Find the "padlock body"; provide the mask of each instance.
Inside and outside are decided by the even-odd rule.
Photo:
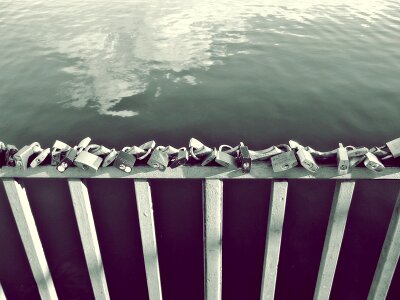
[[[7,145],[6,150],[5,161],[7,166],[15,167],[16,163],[14,157],[14,155],[18,152],[18,148],[12,145]]]
[[[214,161],[217,156],[217,152],[218,152],[214,147],[214,149],[211,153],[207,155],[205,159],[203,160],[201,164],[202,166],[206,166],[207,165],[213,161]]]
[[[250,155],[249,150],[247,146],[240,146],[239,149],[239,159],[238,157],[239,164],[242,169],[242,171],[247,173],[250,172],[251,168],[252,161]]]
[[[175,168],[183,165],[188,162],[189,156],[189,154],[187,150],[180,150],[176,156],[171,159],[170,168]]]
[[[215,162],[225,167],[235,166],[236,165],[236,161],[234,157],[224,152],[218,151],[215,160]]]
[[[131,154],[129,154],[123,151],[120,151],[116,157],[114,161],[114,162],[113,166],[128,173],[130,173],[136,161],[136,157],[135,157]]]
[[[26,170],[28,165],[28,160],[34,153],[34,148],[31,144],[30,146],[25,146],[18,151],[14,156],[14,159],[17,167],[22,170]]]
[[[167,167],[169,162],[169,158],[168,154],[161,151],[157,149],[155,149],[152,153],[147,163],[150,166],[161,170],[165,170]]]
[[[288,170],[297,166],[298,165],[298,161],[297,159],[294,151],[287,151],[272,157],[271,160],[272,167],[274,172],[280,172]]]
[[[78,154],[76,149],[74,148],[70,148],[72,149],[69,149],[65,156],[60,162],[58,165],[58,169],[61,165],[63,170],[63,171],[72,165],[77,155]]]
[[[338,172],[339,175],[344,175],[348,173],[350,165],[349,158],[347,152],[347,150],[343,147],[339,147],[337,153]]]
[[[393,157],[394,158],[400,157],[400,138],[398,138],[396,139],[391,141],[386,144],[389,150]]]
[[[115,149],[111,149],[110,153],[104,158],[102,165],[102,167],[106,167],[110,165],[110,164],[114,162],[118,154],[118,153]]]
[[[364,161],[364,165],[369,169],[373,171],[380,172],[384,170],[385,168],[385,167],[374,154],[370,153],[368,153],[366,154],[366,158]]]
[[[77,149],[78,153],[79,153],[76,157],[74,161],[74,165],[84,170],[97,171],[101,164],[103,159],[100,157],[83,150],[84,151],[79,152],[80,150],[79,148]]]
[[[314,159],[310,153],[304,149],[300,149],[297,151],[297,155],[299,159],[301,165],[306,169],[311,172],[316,172],[319,168]]]

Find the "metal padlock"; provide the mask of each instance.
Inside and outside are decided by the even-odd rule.
[[[267,160],[272,157],[279,154],[283,153],[283,151],[277,147],[276,146],[272,146],[272,147],[263,150],[257,151],[253,151],[249,150],[250,156],[252,161],[261,160]]]
[[[349,161],[350,168],[356,167],[358,165],[366,159],[366,156],[364,155],[360,156],[358,156],[350,158]]]
[[[365,147],[361,147],[359,148],[355,148],[347,151],[348,157],[350,158],[362,156],[369,152],[369,149]]]
[[[65,156],[59,164],[58,163],[57,170],[62,173],[73,164],[74,161],[78,154],[78,152],[76,148],[72,148],[70,149],[69,149]]]
[[[339,147],[337,150],[337,156],[338,170],[338,174],[340,175],[344,175],[348,173],[349,171],[350,164],[348,155],[347,150],[348,149],[344,148],[342,143],[339,143]]]
[[[400,156],[400,138],[398,138],[396,139],[386,143],[386,145],[388,148],[390,152],[394,159]]]
[[[85,137],[87,138],[82,139],[76,147],[77,151],[78,154],[83,151],[84,151],[84,149],[88,147],[91,141],[91,138],[89,137]]]
[[[250,172],[252,164],[252,161],[250,155],[249,150],[247,146],[242,145],[239,147],[238,160],[239,164],[242,169],[243,172],[248,173]]]
[[[233,156],[222,151],[217,151],[216,157],[215,158],[215,162],[224,167],[236,166],[236,160]]]
[[[175,168],[183,165],[188,162],[189,156],[189,154],[186,148],[181,148],[177,154],[171,158],[170,167],[171,168]]]
[[[373,171],[380,172],[384,170],[385,168],[385,167],[374,154],[373,154],[369,152],[365,155],[366,157],[366,159],[364,161],[364,165],[369,169]]]
[[[160,170],[165,170],[167,167],[169,162],[169,158],[168,154],[160,150],[161,149],[155,148],[157,149],[154,149],[147,163],[150,166],[154,168],[156,168]]]
[[[136,157],[123,151],[120,151],[116,157],[114,161],[114,162],[113,166],[127,173],[130,173],[136,161]]]
[[[214,148],[211,153],[207,155],[205,159],[203,160],[201,164],[202,166],[206,166],[207,165],[213,161],[214,161],[217,156],[218,150],[215,148]]]
[[[104,158],[102,165],[102,167],[106,167],[110,165],[110,164],[114,162],[118,154],[118,151],[115,150],[115,148],[113,148],[109,151],[111,152]]]
[[[298,161],[296,157],[294,150],[290,150],[277,155],[272,157],[271,159],[272,167],[274,172],[280,172],[288,170],[297,166],[298,165]]]
[[[303,148],[300,148],[296,153],[299,159],[300,164],[307,170],[311,172],[316,172],[319,168],[314,159],[312,155],[307,151]]]
[[[75,159],[74,161],[74,165],[84,170],[97,171],[101,164],[103,159],[100,157],[88,152],[83,150],[79,153],[79,149],[77,149],[78,154]]]
[[[93,154],[98,156],[107,155],[109,154],[111,150],[104,146],[102,145],[92,144],[88,146],[87,146],[84,150],[89,152]]]
[[[60,162],[63,154],[65,154],[71,147],[65,143],[58,140],[56,140],[52,147],[51,156],[51,165],[53,166],[57,166]]]
[[[18,152],[18,148],[17,148],[13,145],[7,145],[6,148],[5,161],[7,166],[15,167],[16,163],[14,157],[14,155]]]
[[[202,157],[207,155],[211,153],[212,151],[212,149],[206,146],[195,138],[191,138],[189,142],[189,147],[191,155],[191,156],[197,160],[201,159],[198,157]]]
[[[36,142],[29,145],[25,146],[19,150],[16,154],[14,154],[15,166],[21,170],[26,170],[28,167],[28,161],[30,157],[34,154],[39,152],[43,150],[40,145],[40,144]]]
[[[34,168],[43,163],[48,156],[49,156],[50,152],[50,148],[46,148],[36,156],[32,162],[30,163],[30,167],[33,168]]]

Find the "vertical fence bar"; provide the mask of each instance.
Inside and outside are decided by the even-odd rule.
[[[148,180],[134,180],[134,184],[139,221],[144,258],[148,291],[150,300],[162,300],[162,294],[160,274],[156,239],[154,218],[153,213],[153,207],[150,186]]]
[[[263,272],[261,292],[260,300],[267,300],[274,299],[275,290],[280,250],[284,217],[288,185],[288,181],[281,181],[273,180],[272,185],[270,198],[269,215],[268,220],[266,241]]]
[[[3,289],[1,283],[0,284],[0,300],[6,300],[6,297]]]
[[[32,213],[24,186],[16,181],[15,179],[3,179],[3,182],[8,199],[14,216],[23,245],[25,249],[34,278],[38,287],[39,293],[42,299],[57,299],[57,296],[54,285],[47,262]]]
[[[387,294],[399,259],[400,251],[400,192],[399,192],[385,239],[377,266],[367,300],[378,300],[385,299]]]
[[[94,294],[96,299],[109,299],[109,294],[107,285],[99,246],[92,212],[90,202],[87,186],[79,179],[68,179],[68,183],[70,191],[74,209],[79,231],[91,282]]]
[[[223,214],[222,208],[223,188],[222,181],[217,179],[205,179],[203,182],[203,203],[204,229],[203,233],[204,243],[204,279],[205,283],[204,290],[206,300],[220,300],[222,295],[222,212]]]
[[[329,220],[319,270],[316,286],[314,293],[314,299],[317,300],[329,299],[335,272],[340,251],[350,206],[355,185],[355,181],[337,181],[333,198]]]

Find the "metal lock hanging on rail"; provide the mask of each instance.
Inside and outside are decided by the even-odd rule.
[[[239,165],[244,173],[248,173],[251,171],[252,163],[251,157],[250,155],[249,148],[242,143],[241,144],[239,147],[238,156],[238,161]]]
[[[189,150],[192,157],[197,160],[200,160],[200,157],[202,157],[206,156],[212,152],[212,149],[206,146],[195,138],[191,138],[189,142]]]
[[[49,155],[51,151],[50,148],[46,148],[38,154],[30,164],[30,167],[33,168],[34,168],[38,166],[44,162]]]
[[[58,171],[62,173],[71,166],[73,165],[74,161],[78,154],[77,146],[68,150],[65,156],[58,165],[57,168]]]
[[[56,140],[52,147],[51,156],[51,165],[53,166],[57,166],[60,162],[62,157],[71,147],[62,141]]]
[[[166,148],[162,146],[160,146],[153,150],[147,164],[152,167],[160,170],[163,171],[167,168],[169,161],[169,155],[165,152],[161,151]]]
[[[298,164],[298,160],[297,160],[295,152],[290,146],[286,145],[281,145],[286,148],[286,151],[284,152],[271,157],[271,161],[272,167],[274,172],[280,172],[288,170],[293,168],[297,166]]]
[[[114,161],[114,162],[113,166],[127,173],[130,173],[136,161],[136,157],[133,155],[123,151],[119,151]]]
[[[12,145],[7,145],[6,148],[5,161],[7,166],[14,167],[15,167],[16,163],[15,158],[14,160],[14,155],[18,152],[18,148],[16,146]]]
[[[92,145],[87,146],[84,150],[98,156],[102,156],[107,155],[109,154],[111,150],[106,147],[102,145],[94,144],[90,144]]]
[[[74,165],[84,170],[97,171],[101,164],[103,159],[100,157],[88,152],[83,150],[79,153],[79,147],[76,148],[78,149],[76,149],[78,153],[74,161]]]
[[[40,145],[39,143],[35,142],[30,145],[25,146],[18,151],[18,152],[14,154],[15,166],[21,170],[26,170],[28,166],[28,161],[30,157],[34,154],[41,152],[43,150]]]
[[[154,140],[151,140],[139,146],[133,146],[129,148],[124,148],[126,153],[134,155],[138,160],[142,160],[149,156],[154,148],[155,148],[156,144]]]
[[[343,145],[342,143],[339,143],[339,147],[337,150],[337,156],[338,170],[338,174],[340,175],[344,175],[348,173],[349,172],[350,164],[348,155],[347,150]]]
[[[110,151],[110,152],[104,159],[102,163],[102,167],[106,167],[113,163],[115,160],[118,154],[118,150],[117,152],[115,148],[112,148]]]
[[[188,162],[189,158],[189,153],[186,148],[187,147],[183,147],[179,149],[178,153],[171,158],[170,163],[170,168],[172,168],[172,169],[183,165]]]
[[[298,158],[301,165],[307,170],[311,172],[316,172],[319,168],[313,157],[306,149],[302,148],[301,148],[297,150],[296,154]]]
[[[398,139],[395,139],[386,143],[387,148],[389,149],[390,153],[394,159],[395,158],[400,157],[400,138],[396,138]]]
[[[214,161],[220,165],[226,167],[236,166],[236,158],[231,155],[223,151],[222,150],[223,146],[220,146],[216,154]]]
[[[263,160],[267,160],[276,155],[283,153],[283,151],[277,147],[276,146],[272,146],[266,149],[257,151],[249,150],[250,156],[252,161]]]
[[[206,166],[207,165],[213,161],[214,161],[217,156],[218,150],[214,147],[212,151],[211,150],[211,154],[210,152],[201,163],[202,166]]]
[[[365,155],[366,157],[364,161],[364,165],[369,169],[373,171],[380,172],[384,170],[385,168],[385,167],[373,153],[369,152]]]
[[[349,159],[353,158],[354,157],[358,157],[363,156],[370,151],[369,150],[369,149],[365,147],[361,147],[357,148],[352,146],[346,146],[347,152]]]

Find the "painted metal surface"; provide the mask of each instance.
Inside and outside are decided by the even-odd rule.
[[[15,180],[13,179],[5,179],[3,182],[8,199],[15,219],[22,242],[29,261],[30,266],[38,288],[41,299],[57,299],[57,295],[47,262],[45,256],[42,245],[32,213],[24,186]]]
[[[159,264],[155,230],[153,207],[150,186],[148,180],[135,180],[134,184],[139,221],[144,258],[148,291],[150,300],[162,300],[162,295],[161,282]]]
[[[326,235],[322,255],[314,296],[314,300],[328,300],[329,298],[333,282],[335,272],[340,251],[351,202],[355,185],[355,181],[338,181],[336,184]]]
[[[203,202],[204,236],[204,280],[205,284],[204,288],[205,300],[220,300],[222,296],[222,208],[223,188],[222,181],[217,179],[206,179],[203,183]]]
[[[101,256],[93,217],[88,190],[86,184],[79,179],[69,179],[68,183],[78,226],[87,265],[92,286],[94,294],[96,299],[110,299],[105,276],[104,268]]]
[[[277,276],[279,259],[281,243],[284,218],[286,202],[288,186],[288,181],[273,181],[271,190],[269,211],[268,220],[266,242],[265,249],[263,273],[260,299],[265,300],[274,299],[275,293],[276,280]]]

